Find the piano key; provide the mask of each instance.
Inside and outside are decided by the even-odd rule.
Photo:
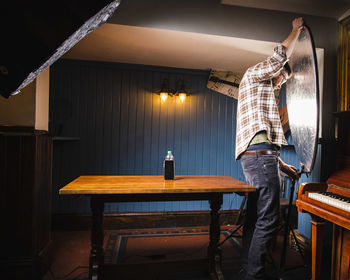
[[[350,212],[350,205],[349,198],[337,195],[332,193],[322,192],[310,192],[309,194],[308,192],[308,197],[313,199],[324,203],[349,212]]]

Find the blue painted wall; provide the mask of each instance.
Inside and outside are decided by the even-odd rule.
[[[179,175],[228,175],[243,181],[245,180],[240,164],[234,160],[236,115],[236,100],[210,90],[206,87],[209,71],[203,71],[108,63],[65,60],[59,60],[51,69],[50,110],[50,130],[58,139],[54,141],[53,190],[53,213],[90,213],[89,200],[81,196],[78,200],[68,196],[58,196],[58,190],[72,180],[81,175],[162,175],[162,163],[167,150],[172,150],[175,157],[175,172]],[[111,203],[106,205],[106,212],[172,211],[205,210],[210,208],[206,201],[190,202],[122,203]],[[170,98],[164,103],[160,103],[159,91],[164,78],[169,80],[171,88],[175,88],[178,80],[183,79],[187,90],[190,94],[183,104],[174,97]],[[224,196],[223,209],[238,209],[242,198],[234,194]],[[282,156],[286,162],[300,167],[292,145],[282,149]],[[315,181],[313,177],[300,180]]]
[[[77,200],[67,197],[58,196],[58,189],[79,175],[109,174],[120,175],[157,175],[162,174],[162,163],[167,151],[172,150],[175,157],[175,173],[181,175],[229,175],[244,180],[239,163],[234,161],[236,100],[205,88],[209,72],[107,63],[100,63],[63,60],[53,66],[51,72],[50,129],[54,135],[62,137],[78,137],[78,141],[54,141],[54,154],[53,183],[55,187],[53,201],[53,211],[57,213],[90,212],[88,201],[81,198]],[[208,209],[208,202],[160,202],[158,203],[131,203],[109,204],[105,211],[155,211],[200,210]],[[171,88],[175,88],[178,80],[182,78],[190,95],[183,104],[173,97],[161,104],[158,93],[164,78],[169,80]],[[239,208],[240,198],[233,195],[226,195],[223,208]]]

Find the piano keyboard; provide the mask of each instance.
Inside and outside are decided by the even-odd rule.
[[[327,192],[308,192],[308,197],[313,199],[324,203],[330,205],[348,212],[350,212],[350,199],[346,197]]]

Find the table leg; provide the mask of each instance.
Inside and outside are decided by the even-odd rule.
[[[99,200],[99,199],[92,196],[91,199],[92,221],[91,238],[91,248],[89,264],[89,280],[99,280],[103,278],[104,255],[103,248],[103,219],[104,205],[103,201]]]
[[[217,247],[220,239],[220,234],[219,211],[221,207],[223,200],[223,194],[216,194],[210,201],[211,214],[210,233],[210,241],[208,249],[209,267],[209,271],[211,279],[220,280],[224,279],[221,268],[221,263],[222,255],[221,248]]]

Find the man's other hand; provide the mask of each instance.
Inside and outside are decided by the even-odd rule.
[[[292,179],[296,179],[298,176],[298,169],[295,167],[291,165],[285,163],[280,159],[279,159],[281,166],[280,168],[282,172],[286,174],[286,175]]]

